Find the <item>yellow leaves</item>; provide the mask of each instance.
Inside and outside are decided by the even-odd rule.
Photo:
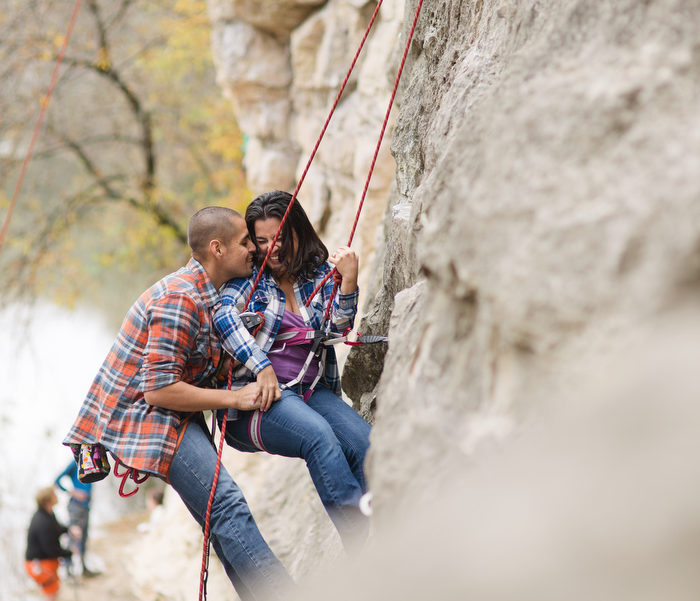
[[[202,75],[213,68],[210,47],[210,24],[207,13],[205,1],[195,0],[181,0],[176,2],[171,15],[166,17],[160,16],[156,19],[156,26],[164,39],[163,44],[141,57],[147,69],[153,70],[156,75],[162,74],[172,82],[174,78],[183,81],[187,80],[193,74]]]
[[[111,66],[111,62],[108,53],[107,49],[104,47],[100,47],[97,53],[97,57],[93,64],[99,69],[106,72],[110,70]]]

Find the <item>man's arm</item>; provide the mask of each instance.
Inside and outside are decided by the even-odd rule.
[[[194,411],[232,408],[244,410],[251,410],[260,407],[260,392],[257,383],[235,391],[202,388],[181,379],[189,357],[194,348],[201,325],[198,306],[193,298],[184,293],[172,293],[153,303],[149,309],[148,332],[148,341],[144,350],[144,355],[142,388],[145,401],[151,405],[177,411]]]
[[[145,392],[144,398],[147,403],[154,406],[177,411],[197,411],[233,408],[247,411],[260,408],[261,403],[259,383],[251,383],[238,390],[212,389],[200,388],[183,381],[179,381],[161,388]]]

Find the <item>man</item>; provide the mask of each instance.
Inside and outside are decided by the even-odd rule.
[[[201,414],[202,410],[227,409],[251,410],[270,400],[260,395],[260,384],[256,382],[238,390],[206,388],[220,361],[221,347],[212,327],[211,314],[220,304],[218,290],[227,279],[250,276],[254,249],[242,217],[235,211],[220,207],[208,207],[196,213],[190,220],[187,236],[193,255],[186,266],[162,279],[141,295],[128,312],[118,336],[94,381],[64,444],[100,443],[125,466],[161,477],[171,484],[199,524],[203,526],[216,464],[216,452]],[[292,581],[262,537],[240,490],[227,472],[221,468],[210,521],[212,543],[241,599],[281,598]]]
[[[38,491],[36,495],[37,509],[30,522],[27,535],[27,544],[25,556],[25,568],[28,575],[40,585],[47,600],[54,601],[57,597],[60,586],[60,579],[58,574],[59,560],[71,558],[71,551],[63,548],[60,543],[60,536],[69,530],[57,521],[52,508],[57,504],[57,497],[52,487],[47,487]]]
[[[71,549],[78,557],[82,569],[81,574],[85,577],[90,577],[97,574],[86,567],[86,549],[87,545],[92,483],[81,482],[78,476],[78,468],[75,461],[71,461],[65,469],[59,474],[54,483],[59,489],[69,494],[70,498],[68,504],[69,525],[71,529]],[[65,480],[70,480],[70,485],[66,487]]]

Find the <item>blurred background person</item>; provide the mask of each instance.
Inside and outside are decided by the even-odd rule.
[[[70,495],[68,505],[70,548],[79,560],[82,574],[88,578],[97,574],[86,567],[86,547],[88,538],[90,505],[91,501],[91,483],[82,483],[78,477],[78,468],[75,461],[71,461],[66,468],[55,480],[55,485],[60,489]],[[70,480],[70,485],[66,486],[66,480]]]
[[[53,487],[46,487],[39,490],[36,495],[37,509],[30,522],[27,537],[27,546],[25,556],[25,568],[30,577],[38,583],[47,599],[56,600],[60,586],[60,580],[58,572],[60,558],[70,560],[72,554],[70,550],[63,548],[60,542],[60,536],[69,530],[57,521],[52,508],[57,504],[57,497]]]

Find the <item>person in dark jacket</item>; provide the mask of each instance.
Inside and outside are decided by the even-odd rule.
[[[40,585],[46,598],[52,600],[56,599],[60,586],[60,581],[58,573],[59,559],[64,558],[69,559],[72,555],[70,550],[63,548],[60,543],[60,536],[69,530],[58,522],[53,512],[53,508],[57,502],[57,496],[52,486],[39,490],[36,495],[37,509],[31,520],[28,531],[25,558],[25,568],[30,577]]]

